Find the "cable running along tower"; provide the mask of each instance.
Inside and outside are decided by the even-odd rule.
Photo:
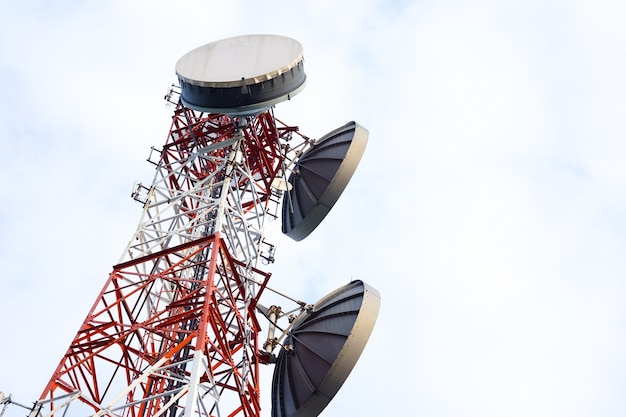
[[[368,132],[353,121],[318,140],[312,140],[275,118],[273,106],[296,95],[305,85],[302,46],[291,38],[273,35],[246,35],[207,44],[184,55],[175,66],[180,85],[173,87],[166,98],[176,105],[167,139],[161,150],[153,149],[149,159],[157,168],[151,185],[137,184],[132,196],[144,205],[139,225],[38,400],[29,411],[29,417],[68,416],[171,417],[222,416],[261,416],[259,374],[261,366],[273,364],[272,417],[315,416],[326,407],[354,366],[372,330],[378,310],[378,292],[359,280],[335,290],[315,304],[296,302],[293,310],[261,305],[261,296],[269,290],[270,274],[261,267],[274,261],[274,247],[263,238],[267,221],[281,217],[284,234],[301,241],[317,227],[347,185],[364,150]],[[2,397],[3,411],[11,402],[10,397]],[[267,340],[260,340],[263,327],[267,330]]]

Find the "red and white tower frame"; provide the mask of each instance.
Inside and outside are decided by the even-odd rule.
[[[260,349],[259,338],[260,327],[254,311],[271,275],[257,268],[263,258],[271,261],[273,248],[264,242],[265,221],[276,214],[279,197],[271,185],[284,174],[287,154],[298,148],[287,145],[297,129],[278,122],[270,109],[257,115],[237,117],[193,111],[178,103],[166,143],[160,151],[153,183],[148,187],[138,185],[133,196],[144,203],[141,220],[120,261],[113,270],[31,413],[33,417],[88,415],[136,417],[181,416],[260,416],[259,366],[267,357]]]
[[[314,141],[274,118],[273,105],[289,99],[305,86],[302,46],[296,40],[276,35],[246,35],[207,44],[188,52],[175,64],[180,86],[172,88],[166,99],[175,105],[170,131],[162,150],[153,150],[156,177],[149,186],[137,185],[132,196],[144,205],[139,225],[28,417],[110,416],[115,417],[260,417],[259,367],[276,359],[272,391],[272,416],[316,415],[323,410],[345,380],[362,351],[374,325],[379,305],[379,294],[361,281],[353,281],[311,305],[291,299],[298,306],[284,314],[281,307],[266,308],[258,304],[271,276],[259,268],[260,263],[273,263],[274,247],[263,239],[266,222],[277,217],[282,191],[287,191],[282,207],[283,234],[300,241],[316,228],[345,188],[365,148],[368,132],[353,121]],[[257,310],[268,318],[268,337],[262,350]],[[276,323],[277,319],[289,317],[289,325],[283,330]],[[14,404],[28,408],[0,395],[0,405]],[[277,357],[271,353],[280,344],[282,349]],[[277,328],[283,335],[274,338]]]

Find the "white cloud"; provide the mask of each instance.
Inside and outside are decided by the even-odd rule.
[[[133,180],[149,181],[153,170],[145,161],[150,146],[160,147],[168,133],[169,115],[160,98],[175,78],[173,67],[179,55],[203,43],[242,33],[268,32],[291,35],[304,44],[308,85],[300,95],[276,108],[277,117],[315,137],[355,118],[370,130],[370,141],[361,165],[336,207],[312,235],[298,244],[272,231],[278,259],[273,268],[272,286],[310,302],[355,277],[366,281],[382,293],[381,315],[361,361],[324,415],[357,414],[465,415],[616,416],[624,414],[621,388],[624,384],[624,248],[626,241],[624,183],[624,55],[623,5],[618,2],[423,2],[347,4],[313,1],[300,4],[271,1],[251,11],[242,1],[219,4],[196,1],[169,3],[140,1],[83,4],[23,2],[1,13],[0,71],[5,99],[0,106],[0,172],[5,196],[0,211],[0,312],[3,322],[1,389],[26,403],[38,395],[138,222],[140,207],[128,197]],[[263,386],[264,402],[269,400],[270,386]]]

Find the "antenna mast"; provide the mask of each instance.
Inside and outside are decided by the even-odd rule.
[[[131,196],[144,205],[139,225],[28,417],[74,416],[155,417],[259,417],[260,409],[259,365],[276,361],[272,399],[273,417],[315,416],[320,413],[344,382],[369,338],[378,310],[378,292],[358,280],[312,305],[297,301],[299,314],[287,317],[277,305],[268,309],[258,303],[271,276],[259,268],[259,262],[273,263],[274,247],[263,239],[267,220],[275,219],[282,199],[283,232],[298,241],[314,231],[338,198],[356,168],[365,147],[367,131],[352,121],[315,142],[274,118],[273,106],[296,95],[305,85],[302,48],[296,40],[276,35],[247,35],[207,44],[184,55],[175,66],[180,86],[172,88],[165,98],[175,104],[170,131],[161,150],[154,149],[149,160],[157,168],[151,185],[137,184]],[[267,352],[260,348],[258,310],[270,320]],[[277,320],[291,317],[280,338],[274,338]],[[314,330],[314,340],[307,342],[307,333],[322,321],[327,331]],[[279,345],[282,349],[277,358],[271,351]]]

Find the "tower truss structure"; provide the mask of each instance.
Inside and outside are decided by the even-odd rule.
[[[32,411],[31,417],[87,415],[125,417],[260,416],[259,366],[265,360],[258,341],[260,328],[255,312],[259,298],[266,288],[270,275],[258,268],[261,261],[273,262],[273,247],[263,240],[266,220],[276,216],[281,193],[271,185],[283,176],[290,152],[297,154],[298,148],[306,145],[307,139],[300,136],[299,146],[288,145],[298,128],[285,125],[275,119],[272,108],[254,116],[235,117],[198,112],[177,104],[170,131],[163,149],[154,151],[156,174],[151,186],[138,185],[132,196],[144,204],[141,220],[120,261],[113,269],[100,293]]]
[[[258,303],[262,294],[269,290],[270,274],[260,269],[260,264],[274,262],[274,246],[264,240],[267,221],[278,218],[280,203],[283,233],[299,242],[317,227],[338,199],[356,169],[367,142],[368,131],[353,121],[313,141],[275,118],[272,105],[290,99],[305,87],[302,45],[293,39],[276,35],[245,35],[206,44],[183,55],[175,66],[180,86],[173,86],[165,100],[175,105],[170,132],[161,150],[153,148],[149,160],[157,169],[151,185],[137,184],[131,196],[144,206],[138,227],[37,401],[31,409],[0,393],[1,417],[10,403],[30,410],[29,417],[241,417],[260,417],[260,365],[276,362],[272,386],[272,416],[317,415],[326,407],[355,365],[373,328],[379,306],[378,291],[356,280],[311,305],[273,291],[297,305],[291,311],[275,305],[266,308]],[[261,347],[257,310],[268,320],[267,338]],[[278,320],[288,320],[288,325],[279,327]],[[278,357],[271,353],[280,346]]]

